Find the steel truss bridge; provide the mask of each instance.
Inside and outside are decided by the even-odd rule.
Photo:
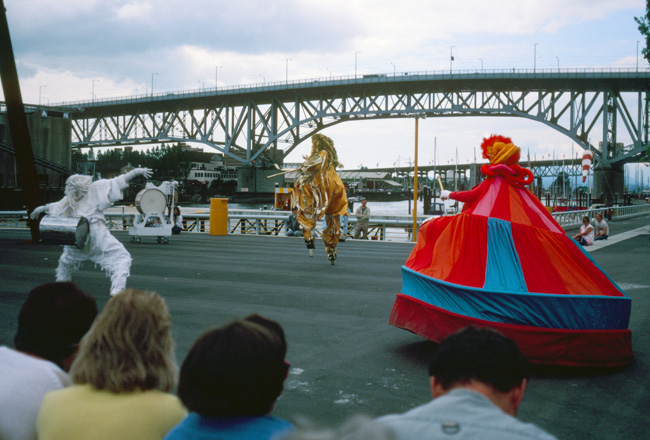
[[[535,178],[544,178],[548,177],[555,178],[561,175],[572,176],[582,176],[582,159],[561,159],[532,161],[528,162],[527,159],[522,157],[520,161],[520,165],[531,170]],[[445,180],[445,175],[450,174],[466,178],[470,178],[472,173],[479,173],[481,166],[488,161],[476,163],[467,163],[436,165],[418,165],[418,174],[419,178],[427,179],[428,178],[435,180],[438,174]],[[364,169],[363,171],[383,173],[389,174],[393,177],[398,178],[413,176],[414,172],[413,166],[409,167],[389,167]],[[343,170],[350,172],[357,172],[361,170]]]
[[[584,149],[592,149],[600,166],[612,167],[639,160],[648,145],[650,70],[611,69],[512,70],[434,72],[384,74],[259,84],[239,87],[227,87],[59,104],[58,108],[66,108],[72,121],[72,147],[110,146],[170,142],[197,142],[202,143],[246,165],[268,162],[280,163],[301,142],[327,127],[349,121],[396,118],[473,116],[516,116],[540,122],[564,134]],[[621,146],[619,139],[626,139],[629,144]],[[591,139],[603,140],[600,146]]]

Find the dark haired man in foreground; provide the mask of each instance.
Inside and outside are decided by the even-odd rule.
[[[270,415],[276,400],[280,395],[290,366],[285,360],[287,346],[284,331],[280,324],[261,315],[253,314],[242,319],[238,319],[224,326],[206,331],[199,337],[190,350],[181,368],[178,390],[178,396],[190,413],[184,420],[167,434],[165,440],[209,439],[230,440],[268,440],[293,429],[293,424]]]
[[[555,438],[534,425],[521,422],[514,417],[523,398],[527,380],[527,363],[514,342],[494,330],[469,327],[451,335],[441,342],[436,351],[429,369],[431,390],[434,400],[402,414],[382,416],[378,421],[393,430],[399,439],[441,439],[445,438],[464,439],[476,438],[502,440],[528,439],[551,440]]]

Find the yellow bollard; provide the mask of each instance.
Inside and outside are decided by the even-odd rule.
[[[210,224],[209,235],[228,235],[228,199],[218,198],[211,198],[210,211]]]

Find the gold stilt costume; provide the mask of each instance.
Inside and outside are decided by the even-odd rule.
[[[312,151],[301,166],[294,184],[293,203],[299,209],[297,220],[301,226],[307,247],[310,251],[314,249],[314,238],[312,232],[318,221],[325,217],[326,221],[326,227],[322,233],[322,238],[329,260],[333,263],[336,258],[336,248],[339,240],[340,230],[340,216],[347,213],[348,202],[344,186],[335,169],[342,166],[339,162],[333,142],[330,138],[321,134],[317,134],[312,137]]]

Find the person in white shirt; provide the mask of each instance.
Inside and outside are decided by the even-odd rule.
[[[67,373],[76,352],[77,344],[90,327],[97,313],[97,306],[94,298],[81,291],[76,285],[70,282],[53,282],[36,287],[31,291],[21,309],[18,319],[18,327],[14,340],[15,349],[0,345],[0,428],[0,440],[37,440],[36,421],[43,397],[50,391],[64,388],[73,384]]]
[[[609,233],[609,229],[608,224],[603,218],[601,213],[595,215],[596,220],[595,223],[595,233],[594,240],[607,240]]]
[[[580,228],[579,233],[573,236],[573,239],[583,246],[593,245],[594,239],[594,227],[590,224],[590,220],[588,216],[583,216],[583,224]]]

